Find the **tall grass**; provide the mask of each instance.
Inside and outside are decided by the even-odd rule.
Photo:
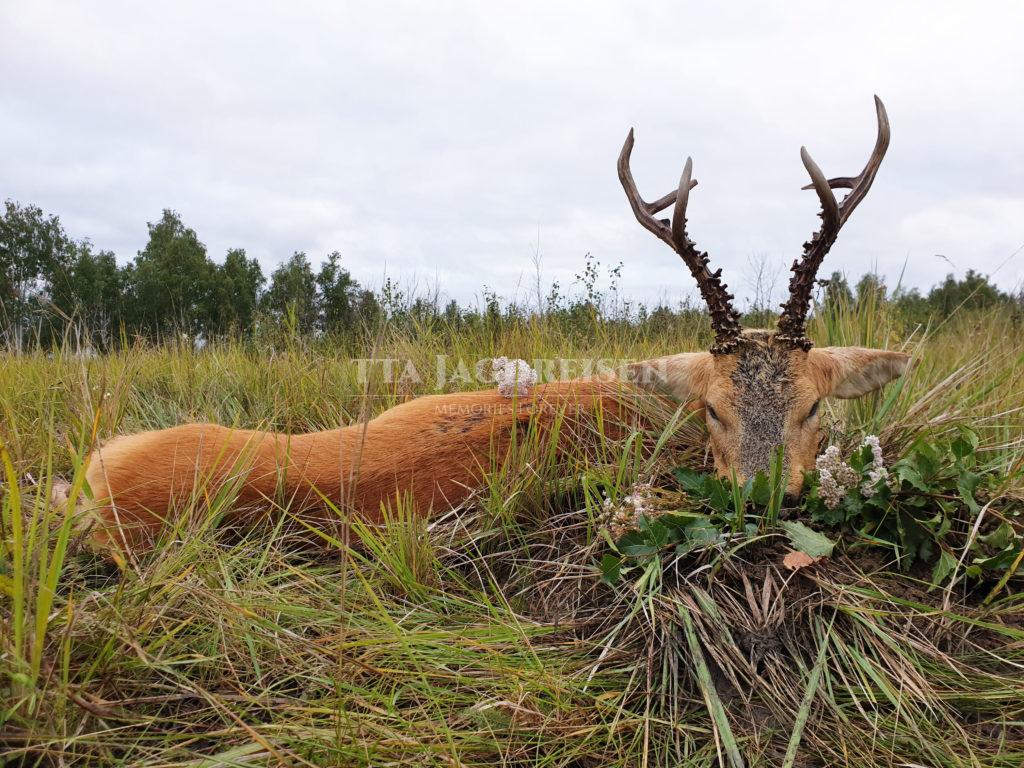
[[[439,326],[382,333],[359,351],[286,337],[270,351],[238,343],[129,349],[93,359],[39,351],[5,359],[0,367],[0,460],[3,466],[0,568],[0,757],[30,765],[542,765],[546,766],[719,765],[1021,765],[1024,761],[1024,603],[1014,578],[985,606],[965,583],[942,596],[916,575],[903,576],[879,557],[838,557],[829,569],[791,575],[781,570],[775,538],[675,559],[612,588],[599,580],[602,502],[683,462],[698,468],[706,461],[698,426],[679,416],[663,432],[603,441],[600,451],[558,463],[541,433],[527,433],[467,507],[426,522],[400,504],[384,526],[353,525],[345,541],[322,536],[314,550],[282,524],[253,531],[224,531],[214,525],[232,500],[225,492],[148,557],[119,567],[82,549],[71,511],[84,489],[82,460],[95,439],[203,419],[243,427],[300,431],[336,427],[436,388],[431,380],[361,381],[355,356],[412,360],[418,371],[434,371],[438,354],[470,362],[499,354],[524,358],[638,358],[707,347],[707,329],[700,325],[641,326],[594,321],[588,332],[568,336],[540,317],[457,331]],[[968,423],[980,433],[980,465],[1004,478],[999,496],[1024,499],[1024,339],[1013,318],[998,313],[961,315],[934,327],[907,328],[885,303],[844,309],[815,319],[811,334],[821,344],[860,344],[909,350],[916,363],[904,380],[861,402],[828,404],[829,439],[848,447],[877,432],[892,459],[921,437],[939,438]],[[450,378],[443,389],[479,386]]]

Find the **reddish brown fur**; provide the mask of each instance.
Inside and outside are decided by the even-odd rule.
[[[86,475],[95,499],[92,509],[99,523],[95,537],[100,544],[135,551],[148,549],[176,506],[186,506],[192,494],[212,495],[235,479],[238,485],[233,509],[268,509],[274,499],[287,500],[292,511],[323,509],[322,496],[368,521],[379,521],[383,507],[400,495],[409,497],[418,515],[460,504],[478,487],[485,472],[509,450],[513,429],[535,418],[541,429],[549,428],[561,412],[565,416],[561,429],[570,435],[582,416],[593,412],[600,406],[613,411],[620,406],[613,383],[596,381],[550,383],[513,402],[492,390],[421,397],[393,408],[366,423],[312,434],[290,435],[227,428],[213,424],[193,424],[116,438],[91,455]]]

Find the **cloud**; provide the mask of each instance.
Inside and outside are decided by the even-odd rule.
[[[854,174],[864,164],[874,139],[872,93],[883,95],[893,122],[893,143],[872,192],[848,224],[824,267],[855,275],[872,268],[926,287],[937,279],[936,252],[987,273],[995,270],[1024,238],[1018,186],[1024,172],[1024,98],[1015,80],[1023,8],[1009,2],[970,7],[960,3],[763,4],[479,3],[178,3],[163,9],[133,3],[73,4],[44,2],[6,4],[0,12],[0,139],[7,151],[0,169],[0,193],[59,214],[72,232],[131,259],[164,206],[177,209],[219,259],[229,247],[244,247],[269,269],[298,249],[317,260],[336,248],[359,279],[374,284],[384,275],[437,281],[445,294],[468,300],[485,284],[508,295],[529,272],[538,234],[545,277],[569,285],[588,251],[607,265],[624,262],[623,291],[643,300],[689,295],[693,289],[677,257],[633,221],[615,176],[614,162],[629,126],[637,127],[634,171],[642,192],[651,200],[672,189],[688,154],[701,184],[690,198],[690,232],[741,295],[749,295],[749,259],[760,255],[781,270],[819,222],[797,151],[805,143],[828,175]],[[1018,257],[995,275],[1008,288],[1023,276]]]

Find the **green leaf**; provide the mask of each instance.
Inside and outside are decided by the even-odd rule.
[[[852,468],[862,475],[864,470],[873,462],[873,453],[870,445],[863,445],[852,453],[848,462]]]
[[[693,524],[685,529],[686,540],[675,549],[678,554],[685,554],[698,549],[702,549],[716,543],[720,540],[722,533],[708,517],[694,520]]]
[[[659,549],[669,542],[669,531],[665,524],[658,519],[651,521],[645,515],[641,515],[639,522],[640,530],[645,533],[647,539],[651,545]]]
[[[941,456],[937,447],[931,443],[922,440],[916,444],[911,458],[915,463],[918,470],[922,477],[929,477],[935,474],[941,465]],[[927,486],[922,490],[928,490]]]
[[[759,471],[753,480],[749,495],[750,500],[755,504],[762,507],[766,507],[771,502],[772,496],[772,490],[769,478],[763,473]]]
[[[731,514],[733,510],[732,505],[733,500],[730,485],[716,476],[705,476],[704,489],[705,497],[712,509],[720,514],[727,515]]]
[[[686,535],[688,539],[707,542],[716,540],[721,536],[721,532],[708,517],[704,517],[694,521],[694,523],[686,529]]]
[[[782,521],[780,524],[795,548],[812,557],[830,557],[835,545],[833,541],[819,532],[815,531],[799,521]]]
[[[871,496],[863,500],[864,504],[873,506],[880,509],[886,509],[893,496],[893,491],[884,480],[879,480],[872,489]]]
[[[934,539],[924,537],[922,540],[917,549],[917,556],[921,561],[926,562],[932,559],[936,544]]]
[[[864,500],[858,488],[852,488],[845,496],[840,506],[845,514],[846,519],[850,519],[863,513]]]
[[[841,506],[831,510],[823,501],[816,486],[808,496],[805,502],[805,508],[810,511],[813,520],[831,526],[838,525],[846,519],[845,513]]]
[[[672,471],[674,476],[684,490],[689,494],[704,498],[705,480],[708,475],[683,467],[678,467]]]
[[[624,546],[620,546],[620,551],[626,556],[634,558],[641,558],[648,557],[655,554],[659,551],[659,547],[644,543],[642,544],[632,544]]]
[[[941,584],[946,580],[956,567],[957,561],[955,557],[944,549],[940,549],[939,557],[933,569],[931,580],[932,586],[937,586]]]
[[[922,474],[917,468],[909,463],[899,463],[894,466],[894,471],[899,479],[903,482],[909,483],[913,488],[926,493],[931,490],[927,483],[923,479]]]
[[[601,580],[608,584],[613,585],[621,578],[622,563],[621,558],[609,553],[603,556],[600,564],[601,574]]]
[[[952,442],[950,446],[952,453],[958,459],[963,459],[976,453],[979,441],[977,434],[965,426],[959,426],[959,437]]]
[[[980,512],[980,508],[975,498],[975,494],[979,484],[982,479],[981,475],[973,472],[965,471],[960,474],[957,483],[957,489],[962,499],[975,516]]]
[[[902,511],[897,514],[897,526],[900,548],[900,565],[903,572],[908,572],[915,558],[927,559],[930,555],[934,540],[929,531],[915,518],[910,514]]]
[[[983,558],[975,558],[973,564],[981,569],[988,570],[1000,570],[1008,568],[1016,559],[1020,552],[1020,547],[1016,547],[1011,544],[991,557]]]
[[[701,521],[706,521],[710,519],[706,515],[697,513],[685,512],[676,512],[662,515],[658,520],[677,538],[683,538],[685,535],[685,529]]]
[[[994,530],[987,534],[980,536],[979,539],[982,543],[997,549],[1003,549],[1013,540],[1015,535],[1013,527],[1008,522],[1003,522]]]
[[[620,551],[622,547],[645,541],[645,537],[638,530],[629,530],[618,539],[616,544]]]

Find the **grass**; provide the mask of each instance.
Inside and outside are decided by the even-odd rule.
[[[334,427],[430,390],[430,381],[360,384],[357,363],[328,344],[286,339],[272,351],[237,344],[128,350],[95,359],[40,352],[5,359],[0,367],[3,545],[0,555],[0,757],[14,765],[336,765],[553,766],[855,765],[1016,766],[1024,764],[1024,600],[1019,576],[957,580],[939,589],[930,586],[930,569],[902,571],[885,550],[849,543],[823,566],[791,573],[780,567],[786,541],[771,528],[646,562],[613,585],[601,580],[603,498],[622,498],[640,481],[672,489],[674,467],[706,468],[699,427],[679,417],[662,432],[603,442],[600,451],[557,466],[541,434],[529,432],[468,507],[427,522],[401,504],[384,527],[352,526],[348,541],[322,540],[315,550],[280,527],[248,532],[221,531],[212,523],[230,503],[230,490],[215,497],[205,517],[137,563],[117,567],[80,549],[69,512],[82,489],[81,461],[96,438],[195,420],[296,431]],[[880,435],[888,461],[904,456],[919,439],[952,440],[964,424],[977,432],[976,471],[999,479],[976,517],[962,522],[982,534],[994,518],[1019,528],[1024,484],[1024,336],[1017,320],[1004,314],[959,315],[934,328],[906,328],[886,305],[848,309],[814,323],[818,343],[863,344],[913,350],[917,363],[904,381],[865,401],[827,404],[828,437],[849,453],[867,433]],[[525,358],[638,358],[707,347],[707,329],[685,326],[646,329],[596,321],[591,333],[567,336],[541,318],[455,334],[437,328],[383,333],[355,355],[412,359],[418,370],[433,371],[438,353],[468,361],[500,354]],[[50,502],[56,480],[71,483],[68,503]],[[449,380],[446,390],[476,385]]]

